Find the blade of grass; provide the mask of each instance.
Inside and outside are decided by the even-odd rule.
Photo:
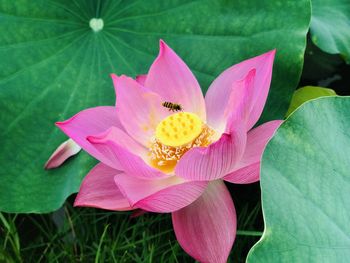
[[[97,251],[96,253],[95,262],[96,263],[100,262],[99,260],[101,252],[101,247],[103,242],[109,226],[110,225],[106,225],[100,239]]]

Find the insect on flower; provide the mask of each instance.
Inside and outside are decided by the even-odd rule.
[[[153,63],[147,75],[139,76],[135,79],[125,76],[112,75],[116,91],[116,106],[101,106],[84,110],[66,121],[55,124],[85,150],[100,161],[84,179],[74,206],[87,206],[120,211],[138,209],[151,212],[172,213],[172,222],[177,239],[184,250],[199,262],[226,263],[236,235],[237,220],[234,204],[224,181],[241,184],[251,183],[259,180],[260,170],[260,160],[266,144],[280,124],[280,120],[270,121],[253,128],[262,113],[268,94],[271,78],[275,51],[273,50],[259,56],[246,60],[227,69],[214,80],[204,97],[195,77],[187,66],[173,50],[161,40],[159,54]]]
[[[170,109],[168,110],[174,112],[178,111],[182,111],[183,109],[181,105],[179,104],[169,102],[165,101],[167,102],[163,102],[162,105],[164,107]]]

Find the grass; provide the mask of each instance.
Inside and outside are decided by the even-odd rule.
[[[172,263],[193,262],[195,261],[184,252],[177,242],[172,227],[170,214],[160,214],[148,213],[138,217],[131,217],[131,212],[112,212],[89,208],[75,208],[71,205],[74,197],[70,197],[59,211],[48,214],[12,214],[0,213],[0,262],[119,262],[168,262]],[[235,243],[228,262],[243,262],[251,246],[258,240],[262,233],[253,229],[261,229],[262,225],[261,212],[259,201],[258,184],[251,186],[236,186],[230,187],[235,201],[238,217],[238,230]],[[245,199],[253,193],[257,198]]]

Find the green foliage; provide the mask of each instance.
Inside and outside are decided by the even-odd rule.
[[[14,222],[15,222],[17,216],[16,215],[8,219],[2,214],[0,212],[0,236],[3,237],[3,240],[0,239],[4,245],[0,247],[0,262],[6,262],[10,263],[15,262],[21,262],[20,247],[20,239]],[[11,251],[11,253],[8,252]]]
[[[0,136],[1,140],[0,157],[0,210],[10,212],[48,212],[59,208],[67,196],[77,191],[82,178],[95,162],[84,153],[75,158],[62,167],[53,171],[44,171],[43,166],[52,152],[66,138],[54,125],[55,121],[66,119],[82,109],[99,105],[113,105],[114,95],[109,73],[134,75],[145,73],[158,52],[158,42],[161,37],[185,60],[196,75],[205,91],[210,83],[222,70],[242,60],[277,48],[277,56],[269,98],[262,120],[281,118],[287,109],[292,92],[297,85],[302,65],[305,43],[310,17],[310,0],[292,1],[241,1],[211,0],[189,1],[181,0],[165,1],[153,0],[149,1],[39,0],[2,1],[0,8],[0,91]],[[88,24],[92,18],[102,18],[104,23],[103,30],[95,31]]]
[[[73,208],[68,201],[61,209],[53,213],[42,215],[24,215],[0,214],[0,262],[24,262],[28,263],[49,262],[113,262],[122,263],[134,262],[139,263],[150,262],[167,262],[171,263],[194,262],[194,260],[183,251],[176,240],[171,223],[171,218],[169,214],[157,214],[149,213],[136,218],[131,218],[129,212],[116,212],[104,211],[91,208]],[[261,233],[256,231],[249,231],[256,220],[257,215],[261,206],[256,206],[253,210],[245,206],[239,211],[238,226],[245,231],[239,230],[236,239],[236,244],[233,249],[228,262],[244,262],[248,248],[256,242]]]
[[[350,254],[350,226],[349,222],[350,212],[350,204],[348,200],[350,189],[350,164],[349,160],[350,152],[350,123],[349,119],[350,97],[330,97],[313,100],[305,104],[293,113],[278,130],[273,138],[268,144],[263,156],[261,175],[262,201],[265,223],[265,229],[262,239],[253,247],[248,257],[248,262],[338,262],[349,262]]]
[[[312,86],[306,86],[298,89],[294,92],[289,108],[286,114],[286,118],[287,117],[302,104],[312,99],[315,99],[321,97],[329,96],[333,96],[337,95],[334,91],[334,90],[327,88]]]
[[[350,61],[350,1],[346,0],[312,0],[312,17],[310,30],[312,35],[313,42],[324,51],[333,54],[341,54],[348,64]]]

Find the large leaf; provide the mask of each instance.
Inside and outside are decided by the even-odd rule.
[[[57,209],[68,195],[78,190],[81,180],[94,161],[85,154],[80,154],[61,168],[49,172],[42,170],[46,160],[58,145],[66,139],[54,125],[54,121],[66,119],[84,108],[100,105],[113,105],[114,95],[109,73],[113,72],[133,75],[145,73],[158,52],[158,42],[161,37],[182,56],[196,75],[205,91],[212,80],[223,70],[233,64],[277,47],[277,56],[272,87],[267,108],[263,116],[264,120],[282,117],[287,109],[290,98],[299,78],[310,14],[309,0],[293,1],[284,1],[282,6],[280,1],[226,1],[208,0],[188,1],[180,0],[166,1],[152,0],[148,1],[42,0],[2,0],[0,6],[0,109],[1,135],[0,162],[0,210],[11,212],[45,212]]]
[[[350,0],[312,0],[312,16],[310,29],[312,36],[312,41],[319,47],[326,52],[333,54],[341,54],[345,59],[347,63],[350,63]]]
[[[295,110],[304,103],[312,99],[317,99],[315,98],[330,96],[335,96],[337,95],[334,90],[328,88],[313,86],[306,86],[298,89],[294,92],[290,105],[286,114],[286,118],[287,117]]]
[[[350,120],[349,115],[350,97],[328,97],[317,99],[306,103],[293,113],[278,130],[274,137],[268,144],[263,155],[261,177],[262,200],[265,223],[265,229],[262,239],[253,247],[248,257],[248,262],[338,262],[349,262],[350,254],[350,204],[349,200],[350,186]]]

